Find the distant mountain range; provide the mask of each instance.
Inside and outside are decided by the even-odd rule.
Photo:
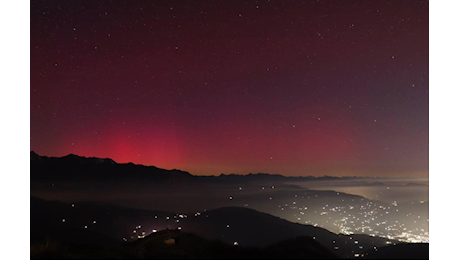
[[[187,172],[176,170],[168,170],[162,169],[152,166],[137,165],[132,163],[120,164],[108,158],[104,159],[92,157],[90,158],[70,154],[63,157],[52,157],[40,156],[34,152],[30,152],[31,181],[72,181],[76,182],[95,181],[133,181],[137,182],[148,181],[157,181],[159,182],[171,180],[189,179],[194,177]]]
[[[147,166],[130,163],[118,163],[113,160],[108,158],[84,157],[72,154],[62,157],[52,157],[40,156],[31,150],[30,158],[31,181],[71,181],[75,182],[96,181],[153,181],[157,182],[178,181],[193,181],[197,180],[211,182],[246,182],[299,181],[354,180],[371,180],[376,178],[367,177],[335,177],[331,176],[315,177],[311,176],[299,177],[289,177],[281,175],[262,173],[242,175],[232,174],[222,174],[218,176],[200,176],[192,175],[188,172],[175,169],[169,170],[158,168],[154,166]],[[385,185],[379,182],[371,183],[361,182],[365,185]]]

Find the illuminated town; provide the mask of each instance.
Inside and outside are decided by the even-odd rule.
[[[292,196],[291,201],[279,205],[280,199],[276,199],[275,195],[269,191],[276,188],[272,185],[271,189],[260,188],[266,195],[267,201],[255,203],[245,203],[243,198],[239,199],[238,192],[228,198],[230,204],[223,202],[223,206],[229,205],[253,208],[283,218],[292,222],[325,228],[337,234],[351,235],[356,234],[366,234],[372,236],[386,238],[392,241],[415,243],[429,243],[429,235],[428,203],[421,201],[399,204],[395,202],[388,204],[342,193],[317,191],[310,190]],[[187,223],[187,214],[176,214],[170,216],[166,216],[167,226],[155,227],[154,232],[159,228],[180,228],[182,223]],[[132,229],[135,236],[131,236],[132,239],[145,237],[146,231],[137,234],[141,228],[141,224]],[[191,216],[196,217],[203,217],[203,211],[197,211]],[[404,207],[409,203],[412,207]],[[263,207],[257,207],[263,202]],[[326,199],[328,203],[321,203]],[[239,186],[238,191],[243,190]],[[285,195],[282,199],[286,199]]]

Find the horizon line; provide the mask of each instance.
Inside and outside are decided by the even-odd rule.
[[[262,172],[254,173],[250,172],[245,174],[230,173],[226,174],[224,173],[213,175],[199,175],[193,174],[187,171],[181,170],[176,168],[170,169],[161,168],[154,165],[136,164],[138,163],[130,162],[124,163],[120,163],[111,158],[107,157],[104,158],[91,156],[89,157],[79,155],[72,153],[62,156],[51,156],[41,155],[32,150],[30,150],[29,154],[33,153],[40,157],[53,158],[59,159],[70,156],[74,156],[87,159],[93,159],[110,160],[117,164],[130,164],[142,166],[147,167],[153,167],[164,170],[173,171],[178,171],[185,172],[195,177],[208,177],[231,176],[244,176],[259,175],[280,176],[286,178],[315,178],[315,179],[328,177],[340,179],[352,178],[375,179],[419,179],[422,177],[409,177],[405,176],[401,177],[385,177],[379,176],[375,177],[367,176],[359,176],[355,175],[351,176],[342,176],[326,175],[318,176],[308,175],[304,176],[298,175],[289,176],[281,174],[266,173]]]

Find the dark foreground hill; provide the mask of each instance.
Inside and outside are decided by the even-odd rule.
[[[429,244],[423,243],[416,243],[414,244],[396,244],[398,245],[384,247],[377,250],[373,250],[367,253],[364,258],[369,259],[389,259],[397,257],[399,259],[429,259]]]
[[[337,259],[337,257],[314,240],[308,237],[301,237],[294,239],[283,241],[279,243],[262,248],[254,247],[242,247],[238,245],[229,245],[216,240],[208,240],[193,234],[183,232],[176,230],[165,230],[150,235],[142,239],[121,245],[115,246],[79,246],[67,244],[60,244],[56,241],[48,240],[46,244],[38,245],[34,245],[31,249],[31,259],[38,259],[52,258],[59,259],[97,259],[282,259]]]

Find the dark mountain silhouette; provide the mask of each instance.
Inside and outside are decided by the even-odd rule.
[[[365,254],[364,258],[369,259],[429,259],[429,244],[421,243],[415,243],[413,244],[399,244],[392,246],[388,246],[380,248],[376,251],[377,250],[372,250]]]
[[[278,259],[282,258],[295,259],[336,259],[337,257],[314,240],[308,237],[295,238],[262,248],[252,247],[245,247],[229,245],[216,240],[207,240],[193,234],[181,232],[176,230],[165,230],[129,244],[124,247],[125,252],[142,252],[141,258],[169,258],[173,256],[184,258],[206,258],[229,259]],[[165,246],[165,240],[174,239],[174,245]],[[139,255],[133,254],[133,258],[139,258]]]
[[[245,175],[231,174],[222,174],[218,176],[196,176],[199,178],[205,180],[219,182],[226,182],[230,183],[234,182],[236,183],[244,181],[245,182],[268,182],[285,181],[295,177],[287,177],[282,175],[263,173],[258,173],[256,174],[250,173]],[[309,177],[301,177],[305,180],[313,180],[314,177],[307,176]]]
[[[164,230],[145,237],[136,241],[116,246],[87,246],[68,244],[63,244],[53,240],[47,241],[47,246],[33,246],[31,249],[31,259],[60,258],[83,259],[282,259],[337,259],[337,256],[330,252],[313,239],[308,237],[301,237],[280,242],[276,244],[261,248],[255,247],[246,247],[230,245],[217,240],[208,240],[194,234],[183,232],[176,230]]]
[[[198,178],[210,181],[221,182],[232,182],[236,183],[244,181],[245,182],[259,182],[257,183],[266,182],[294,181],[334,181],[347,180],[376,179],[372,177],[363,177],[347,176],[343,177],[327,176],[318,177],[310,176],[285,176],[277,174],[259,173],[250,173],[245,175],[231,174],[222,174],[218,176],[195,176]]]
[[[188,172],[177,170],[168,170],[162,169],[152,166],[137,165],[132,163],[120,164],[108,158],[104,159],[92,157],[91,158],[83,157],[71,154],[63,157],[52,157],[40,156],[31,151],[30,156],[31,181],[68,181],[77,182],[100,181],[104,182],[129,181],[139,182],[148,181],[154,181],[163,182],[161,181],[188,179],[192,177]]]
[[[291,239],[285,240],[267,247],[266,251],[267,253],[266,258],[275,259],[334,259],[338,257],[319,244],[316,240],[309,237],[303,236],[305,237],[298,237]]]
[[[148,166],[129,163],[118,163],[113,160],[108,158],[84,157],[72,154],[61,157],[52,157],[40,156],[31,150],[30,155],[31,182],[48,181],[82,182],[107,181],[111,182],[124,181],[134,181],[138,182],[149,181],[161,182],[168,181],[193,181],[222,183],[245,182],[260,182],[299,181],[313,181],[363,179],[373,179],[375,178],[355,177],[335,177],[331,176],[315,177],[311,176],[299,177],[289,177],[281,175],[262,173],[242,175],[230,174],[228,175],[222,174],[218,176],[194,176],[187,172],[175,169],[169,170],[158,168],[154,166]]]

